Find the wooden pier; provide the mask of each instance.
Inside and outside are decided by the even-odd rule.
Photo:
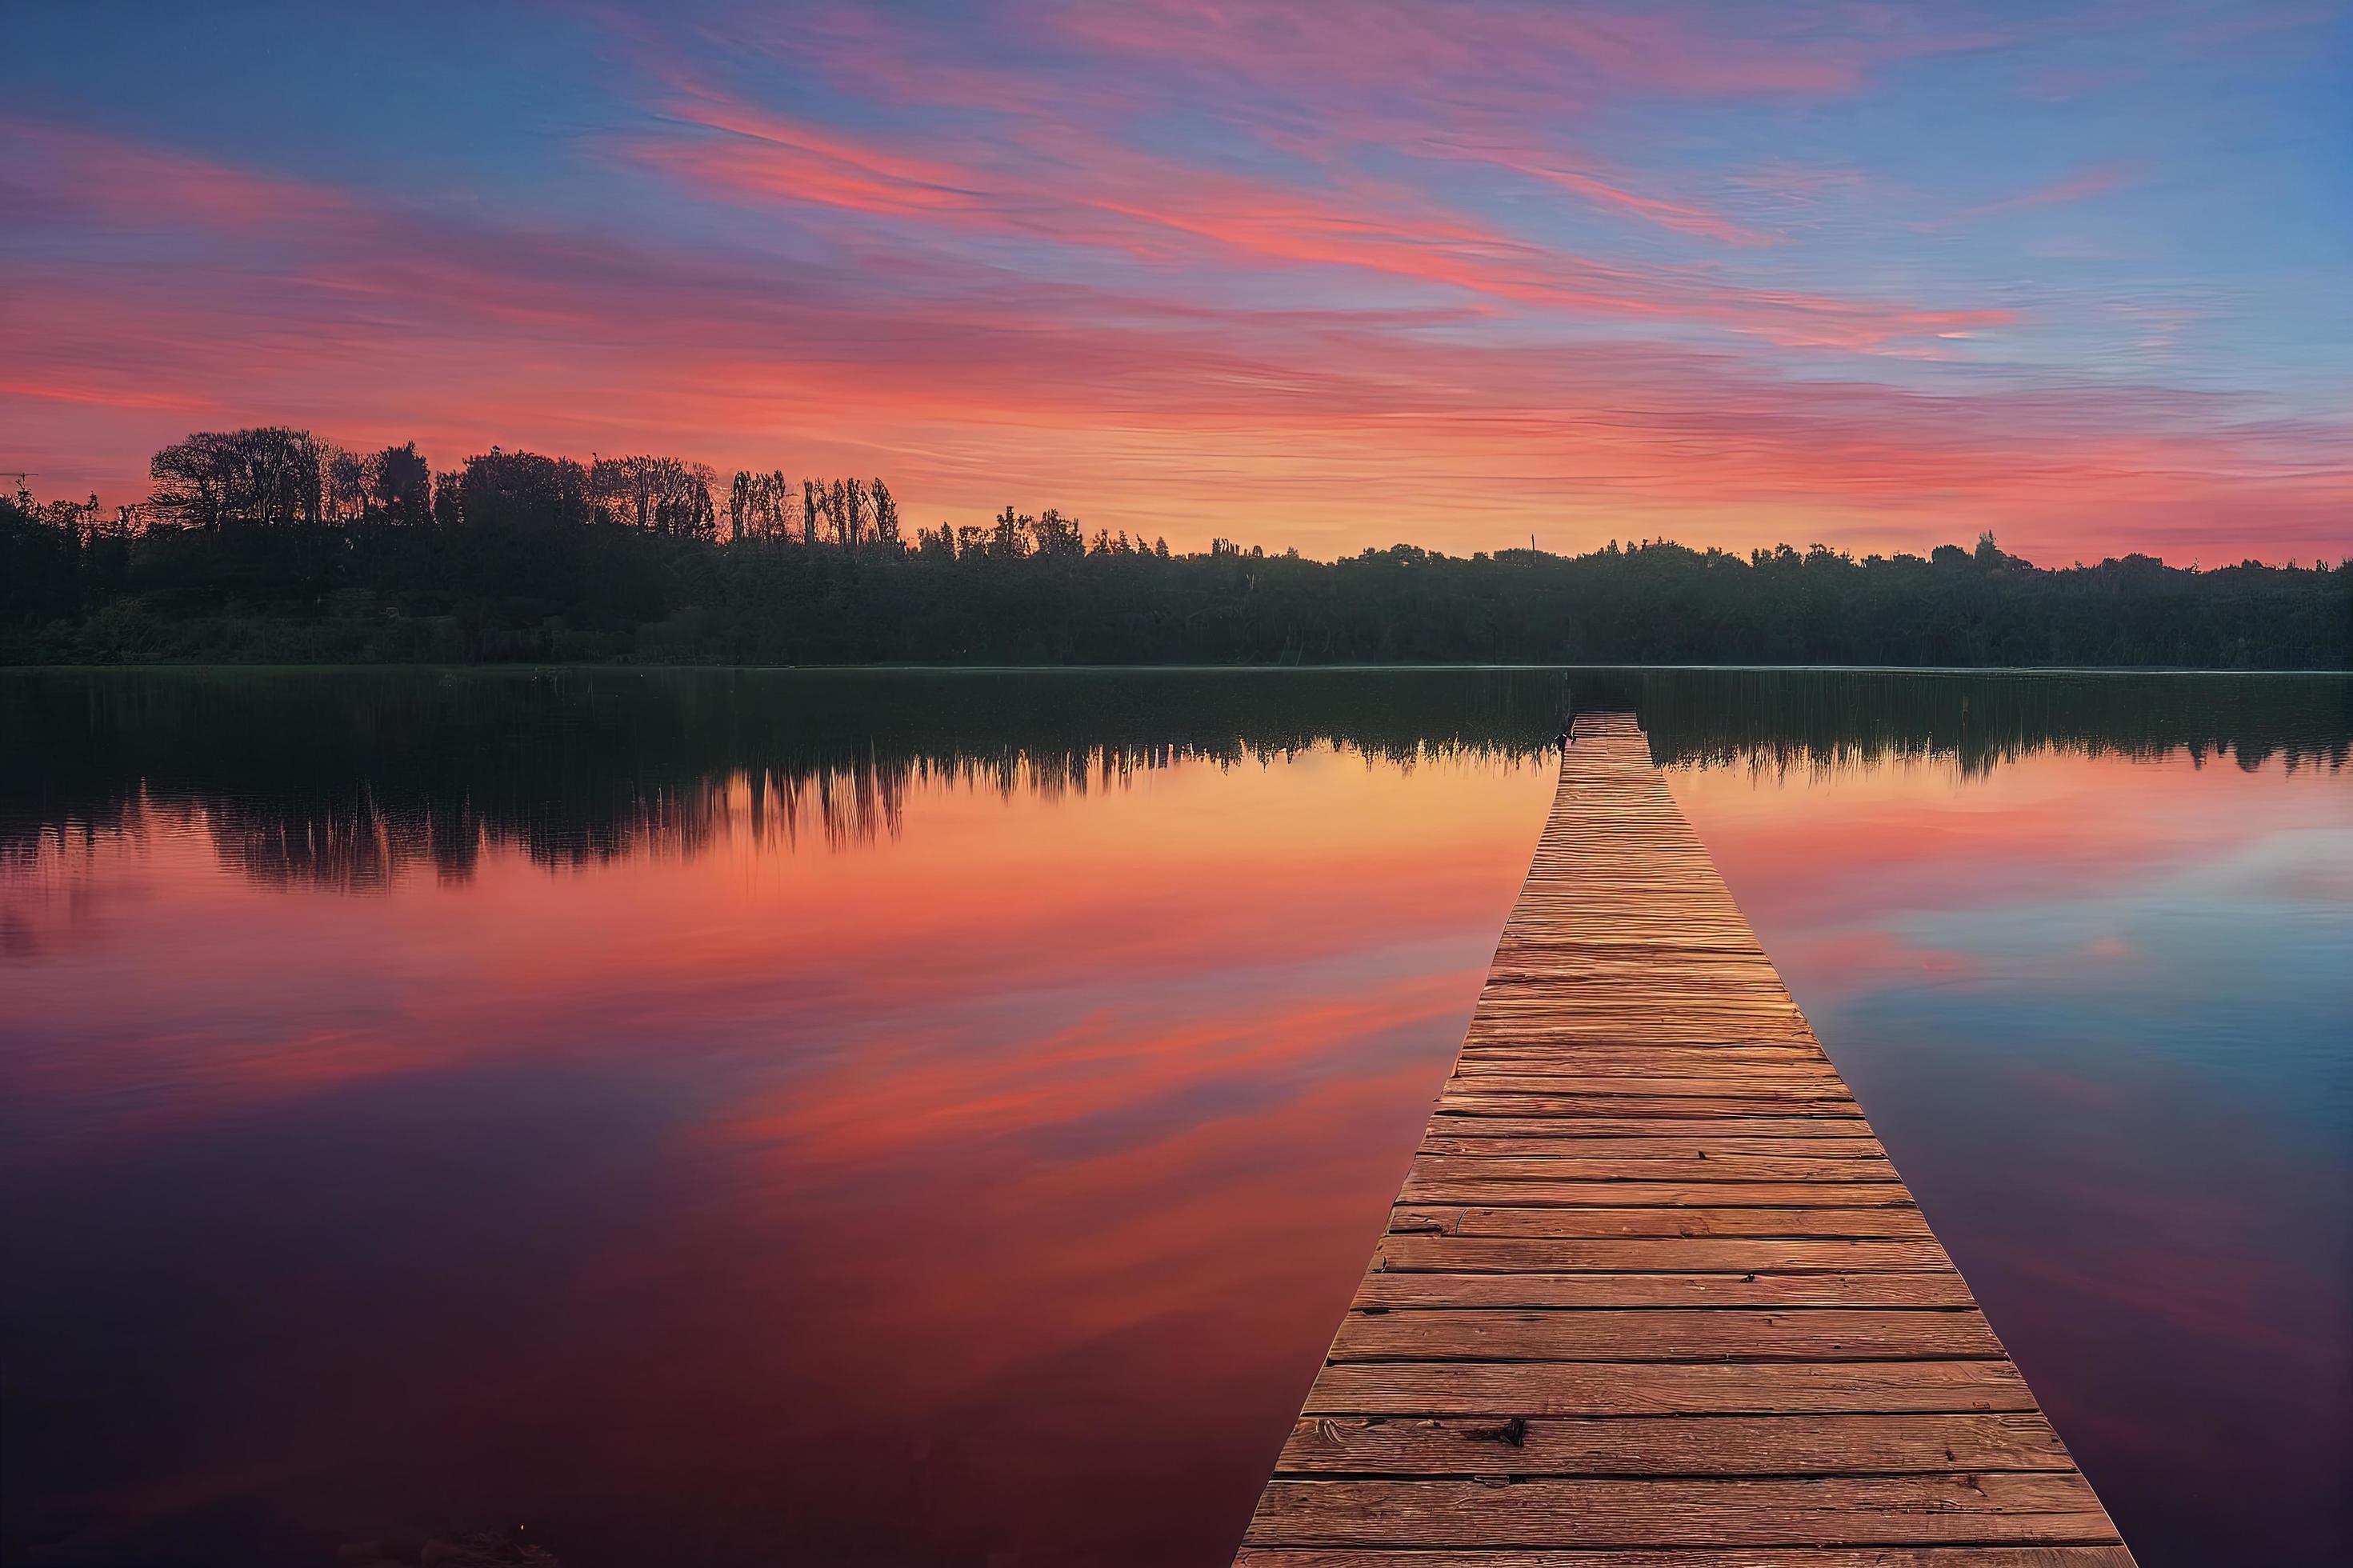
[[[1236,1562],[1252,1568],[2129,1568],[2133,1559],[1945,1253],[1675,805],[1630,716],[1577,718],[1548,820],[1461,1050],[1381,1239],[1256,1510]]]

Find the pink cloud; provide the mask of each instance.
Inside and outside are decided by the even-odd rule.
[[[1076,246],[1148,255],[1166,247],[1173,237],[1208,242],[1265,264],[1329,266],[1454,289],[1503,302],[1583,315],[1704,325],[1788,344],[1868,350],[1898,341],[2005,324],[2011,313],[2000,309],[1927,309],[1727,284],[1697,270],[1619,267],[1539,245],[1359,180],[1320,191],[1195,169],[1114,144],[1029,132],[999,144],[1036,155],[1013,167],[948,163],[829,132],[699,89],[673,103],[675,119],[723,134],[715,138],[636,142],[630,151],[651,167],[707,190],[763,200],[933,221],[987,232],[1025,234]],[[1694,225],[1742,233],[1695,210],[1646,201],[1580,175],[1531,169],[1540,176]]]
[[[1126,137],[1147,104],[1211,116],[1326,169],[1356,149],[1382,148],[1412,157],[1481,161],[1572,192],[1590,205],[1669,230],[1725,245],[1768,245],[1778,239],[1686,197],[1665,197],[1636,188],[1651,175],[1596,173],[1600,159],[1567,132],[1586,103],[1646,90],[1687,91],[1711,95],[1847,92],[1859,84],[1866,48],[1834,37],[1736,39],[1719,15],[1587,16],[1488,8],[1366,7],[1353,15],[1272,6],[1173,5],[1124,7],[1048,5],[1013,13],[1004,24],[1053,65],[981,64],[949,34],[890,26],[855,7],[798,18],[788,31],[749,17],[739,25],[779,62],[815,66],[843,90],[917,110],[946,109],[1050,125],[1058,145],[1078,130],[1097,142]],[[683,87],[690,74],[663,42],[638,35],[632,41],[663,79]]]
[[[1194,547],[1216,531],[1325,552],[1411,537],[1461,551],[1541,535],[1556,549],[1653,532],[1740,548],[1781,537],[1915,549],[1985,525],[2034,558],[2151,548],[2217,560],[2343,551],[2353,435],[2342,423],[2283,421],[2246,397],[2116,382],[1928,387],[1788,375],[1773,359],[1741,350],[1619,337],[1551,342],[1501,325],[1532,294],[1558,315],[1658,331],[1785,319],[1873,335],[1894,328],[1828,302],[1593,268],[1349,186],[1349,201],[1134,161],[1078,173],[1068,189],[733,110],[704,106],[762,134],[696,130],[691,146],[824,198],[817,209],[991,234],[1067,233],[1096,250],[1155,258],[1126,289],[1048,281],[850,228],[832,237],[836,258],[790,264],[749,248],[679,249],[558,230],[487,225],[472,213],[391,202],[355,205],[303,184],[205,171],[87,132],[50,134],[11,187],[31,211],[99,216],[41,220],[68,240],[147,209],[169,258],[0,257],[0,344],[11,452],[59,493],[139,494],[148,451],[195,426],[290,419],[355,445],[417,437],[441,464],[496,442],[581,452],[627,440],[730,464],[888,473],[918,520],[979,514],[1017,497]],[[1255,268],[1344,268],[1438,287],[1429,300],[1295,310],[1237,304],[1212,262],[1238,251]]]
[[[1775,236],[1744,226],[1702,207],[1641,195],[1586,174],[1535,162],[1516,162],[1495,156],[1488,161],[1567,189],[1599,205],[1634,215],[1662,227],[1739,246],[1763,246],[1778,243]]]
[[[1764,94],[1830,95],[1852,91],[1885,45],[1789,28],[1743,34],[1739,19],[1715,13],[1664,9],[1598,14],[1535,6],[1479,9],[1385,4],[1338,11],[1263,3],[1232,5],[1160,0],[1154,4],[1060,6],[1052,13],[1056,30],[1094,50],[1136,58],[1169,59],[1258,80],[1400,87],[1476,75],[1491,79],[1497,94],[1556,92],[1565,72],[1585,79],[1698,96]]]
[[[2137,179],[2139,172],[2128,165],[2111,163],[2005,197],[1953,213],[1932,226],[1945,227],[1962,226],[1992,216],[2073,205],[2123,188]]]

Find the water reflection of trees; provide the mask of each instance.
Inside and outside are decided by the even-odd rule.
[[[2343,675],[2213,676],[2200,674],[1930,673],[1865,670],[1654,670],[1580,672],[1575,678],[1578,705],[1619,706],[1641,712],[1660,762],[1684,765],[1841,771],[1902,761],[1935,761],[1978,776],[2004,763],[2050,750],[2147,760],[2180,752],[2198,762],[2228,758],[2250,771],[2278,756],[2289,766],[2343,767],[2353,734],[2353,679]]]
[[[1567,685],[1577,708],[1628,707],[1641,713],[1661,762],[1706,767],[1841,769],[1925,758],[1976,773],[2052,747],[2079,752],[2343,767],[2353,731],[2353,680],[2341,677],[1957,675],[1842,671],[1573,670],[923,672],[43,670],[0,679],[0,870],[165,826],[203,831],[222,860],[258,883],[371,891],[417,868],[462,880],[491,850],[516,850],[554,868],[628,856],[692,857],[723,841],[842,849],[898,834],[910,794],[941,785],[1050,798],[1120,787],[1141,774],[1189,763],[1225,767],[1330,745],[1397,765],[1456,755],[1525,759],[1550,743]]]

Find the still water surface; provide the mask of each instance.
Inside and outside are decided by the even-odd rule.
[[[1559,673],[863,674],[160,672],[0,675],[0,1286],[7,1560],[52,1563],[417,1563],[431,1539],[534,1543],[570,1568],[672,1563],[1221,1563],[1350,1293],[1454,1049],[1549,802]],[[1577,673],[1577,700],[1639,708],[1680,801],[2026,1373],[2147,1564],[2343,1563],[2353,1539],[2353,681],[2333,679]]]

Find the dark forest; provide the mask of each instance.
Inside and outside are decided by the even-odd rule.
[[[659,456],[572,459],[495,449],[438,473],[413,444],[356,455],[290,428],[196,434],[154,455],[153,495],[138,507],[0,498],[0,661],[17,663],[232,662],[599,662],[776,664],[1662,663],[2343,668],[2353,663],[2353,566],[2240,564],[2200,570],[2139,555],[2050,570],[2002,552],[1990,533],[1917,557],[1780,547],[1740,554],[1645,540],[1572,556],[1520,549],[1454,558],[1403,543],[1329,563],[1218,541],[1198,554],[1011,505],[985,524],[905,529],[887,482],[738,472],[724,486],[706,467]]]

